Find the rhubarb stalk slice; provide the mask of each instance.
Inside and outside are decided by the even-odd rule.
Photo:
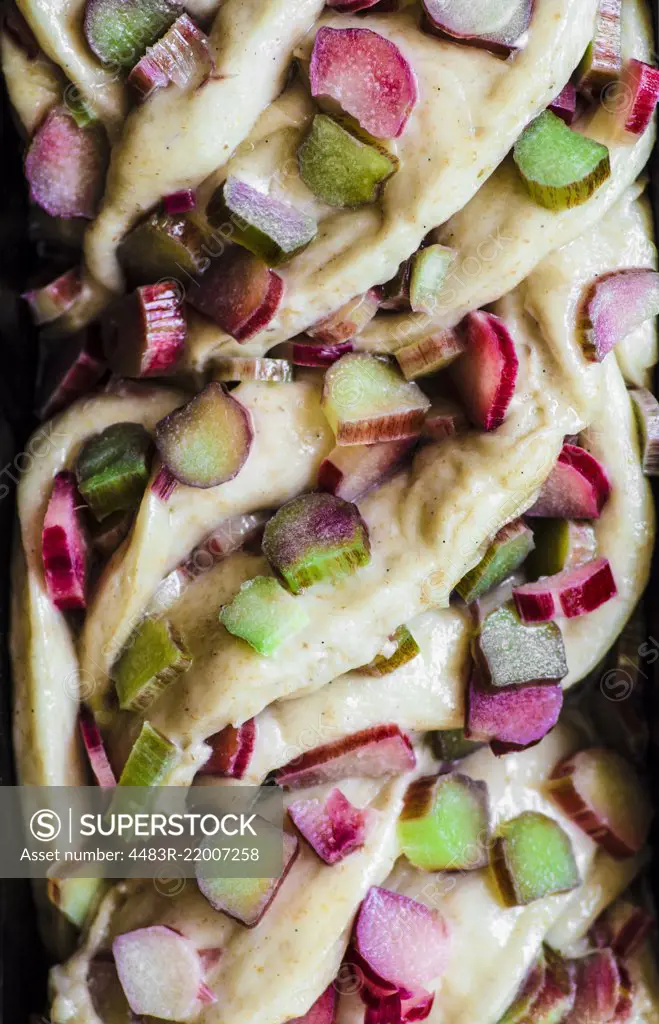
[[[586,519],[598,518],[610,494],[611,486],[605,467],[585,449],[573,444],[564,444],[552,472],[545,482],[535,503],[527,513],[528,516]]]
[[[327,343],[302,336],[292,342],[291,349],[291,355],[292,361],[295,365],[322,368],[329,367],[344,355],[353,351],[354,346],[352,340],[348,340],[340,342]]]
[[[636,955],[644,945],[654,926],[654,918],[642,908],[625,900],[618,900],[602,913],[589,932],[589,937],[594,946],[601,948],[609,947],[619,960],[626,961]]]
[[[364,845],[367,822],[367,813],[354,807],[338,788],[332,791],[324,801],[317,798],[295,800],[288,807],[288,812],[295,826],[317,855],[327,864],[336,864]]]
[[[457,762],[470,755],[482,746],[481,742],[466,739],[464,729],[438,731],[431,734],[432,745],[439,759],[448,762]]]
[[[175,680],[190,667],[192,659],[177,631],[167,620],[148,617],[139,624],[113,669],[113,676],[121,710],[146,711]]]
[[[306,136],[298,150],[298,162],[301,178],[316,197],[333,207],[355,207],[374,202],[378,197],[384,183],[397,169],[396,158],[384,150],[366,142],[350,132],[336,121],[325,115],[316,115]]]
[[[426,777],[418,780],[409,787],[398,823],[398,835],[402,850],[411,864],[423,871],[459,871],[474,870],[484,867],[488,862],[489,818],[489,797],[486,783],[473,780],[465,775],[453,773],[438,778]]]
[[[56,475],[44,520],[42,535],[42,554],[46,587],[49,596],[54,605],[61,610],[85,608],[87,601],[87,582],[89,562],[89,544],[81,513],[83,505],[77,489],[75,477],[72,473],[65,471]]]
[[[581,880],[569,837],[555,820],[541,813],[528,811],[505,823],[494,843],[491,863],[503,900],[507,906],[523,906],[547,896],[571,891],[579,885]]]
[[[79,490],[96,519],[100,521],[118,511],[132,510],[138,506],[148,481],[151,444],[151,439],[144,427],[135,423],[120,423],[112,425],[86,441],[77,458],[75,469]]]
[[[285,505],[266,524],[263,540],[263,552],[270,563],[294,594],[299,593],[315,583],[325,581],[334,582],[368,564],[370,560],[370,544],[368,530],[355,505],[329,494],[313,493],[300,496]]]
[[[201,279],[189,292],[188,301],[200,312],[207,316],[238,341],[244,341],[266,327],[275,315],[282,298],[284,287],[282,278],[268,267],[265,262],[239,246],[233,246],[213,260]]]
[[[633,404],[639,429],[641,445],[643,473],[647,476],[659,476],[659,403],[653,394],[646,389],[639,388],[630,390],[630,394]]]
[[[564,121],[567,125],[571,125],[576,118],[577,114],[577,91],[576,87],[572,82],[568,82],[561,92],[559,93],[549,106],[549,110]]]
[[[510,749],[523,749],[539,742],[556,725],[563,703],[563,691],[559,684],[542,684],[521,687],[497,688],[490,686],[474,672],[469,686],[466,735],[470,739],[496,742],[498,752],[504,752]]]
[[[199,83],[211,72],[213,64],[206,35],[200,31],[186,13],[180,15],[162,37],[153,46],[149,46],[128,77],[129,84],[134,87],[144,102],[156,89],[164,87],[171,83],[182,89],[194,81]],[[166,212],[181,212],[171,208]]]
[[[461,355],[465,352],[466,345],[461,335],[451,329],[437,329],[428,335],[398,349],[395,353],[395,357],[406,379],[411,380],[439,372],[449,366]]]
[[[138,378],[162,375],[172,371],[183,352],[187,331],[187,327],[177,282],[164,280],[152,285],[146,285],[118,303],[103,325],[104,350],[111,369],[120,376]]]
[[[481,0],[477,2],[460,2],[456,0],[423,0],[423,7],[431,28],[439,34],[456,41],[489,50],[501,56],[507,56],[514,50],[520,49],[525,45],[533,7],[532,0]]]
[[[415,75],[409,63],[395,44],[377,33],[365,28],[336,29],[323,26],[317,32],[311,58],[309,73],[312,96],[330,99],[338,103],[345,113],[355,118],[362,128],[375,138],[387,139],[401,136],[417,98],[417,89]]]
[[[133,1013],[175,1022],[185,1020],[200,1010],[199,994],[203,984],[202,963],[199,954],[190,941],[179,932],[162,925],[154,925],[119,935],[112,943],[112,951],[120,983]]]
[[[594,527],[588,522],[565,519],[539,519],[534,520],[533,531],[535,547],[526,564],[527,573],[530,579],[537,579],[542,576],[551,576],[568,569],[575,568],[595,558],[597,554],[597,539]]]
[[[577,72],[579,89],[589,95],[596,96],[608,85],[619,78],[622,67],[621,44],[621,16],[622,0],[599,0],[595,24],[595,33]]]
[[[109,788],[116,786],[116,780],[108,758],[100,731],[91,713],[87,708],[81,707],[79,718],[79,726],[83,742],[95,780],[100,787]]]
[[[301,631],[309,622],[307,611],[272,577],[258,576],[245,582],[231,602],[223,607],[220,613],[220,621],[231,634],[244,640],[260,654],[267,657],[274,655],[281,645]]]
[[[90,327],[68,338],[59,340],[55,346],[51,346],[38,370],[36,410],[39,419],[46,420],[69,405],[76,399],[89,392],[99,381],[106,369],[99,333],[94,328]]]
[[[330,368],[325,377],[322,401],[322,407],[335,434],[338,445],[366,444],[381,441],[391,441],[416,436],[420,433],[430,402],[416,384],[407,381],[388,361],[364,353],[353,353],[343,357]]]
[[[131,284],[136,285],[160,281],[164,278],[176,278],[182,274],[193,276],[204,271],[210,262],[203,235],[197,226],[186,216],[155,212],[130,231],[122,242],[118,250],[118,257]]]
[[[564,643],[559,627],[553,622],[535,626],[526,625],[521,622],[512,600],[488,615],[483,622],[477,641],[478,653],[482,663],[486,666],[491,684],[496,687],[558,682],[567,675],[568,668]]]
[[[254,719],[249,719],[238,727],[228,726],[220,732],[208,738],[206,742],[211,747],[211,753],[208,759],[199,770],[198,774],[233,778],[240,779],[244,777],[254,751],[256,739],[256,724]]]
[[[273,266],[289,260],[309,244],[317,234],[317,225],[313,219],[292,206],[230,175],[223,185],[216,190],[208,205],[207,214],[210,225]]]
[[[466,351],[452,369],[452,376],[468,415],[474,425],[488,431],[496,429],[504,420],[515,390],[519,364],[514,341],[504,322],[493,314],[478,311],[467,314],[461,325],[466,344]]]
[[[438,244],[434,244],[421,249],[411,258],[409,288],[410,307],[416,312],[421,312],[431,315],[435,314],[440,293],[447,275],[456,257],[455,250]]]
[[[402,624],[389,639],[382,652],[377,655],[370,663],[357,670],[362,673],[373,676],[381,677],[389,674],[420,655],[420,649],[412,634],[406,626]]]
[[[623,129],[635,137],[640,136],[650,124],[659,99],[659,69],[639,60],[632,58],[625,65],[620,80],[620,94],[624,101],[620,113]]]
[[[540,623],[562,616],[571,618],[592,612],[617,595],[617,590],[609,562],[607,558],[597,558],[574,569],[569,569],[539,581],[514,588],[513,595],[521,619],[527,623]]]
[[[212,365],[213,379],[223,382],[261,381],[285,383],[293,381],[293,364],[283,359],[248,357],[225,357],[215,359]]]
[[[279,785],[292,789],[299,789],[330,782],[335,783],[350,777],[378,778],[385,775],[398,774],[412,770],[416,764],[416,757],[408,737],[394,724],[370,728],[314,749],[299,756],[277,771],[276,780]]]
[[[58,107],[51,111],[36,132],[30,144],[25,161],[25,172],[30,188],[30,198],[53,217],[69,218],[80,217],[90,219],[94,217],[101,197],[107,160],[107,142],[101,129],[96,124],[81,129],[65,108]]]
[[[538,957],[530,969],[515,998],[504,1015],[500,1019],[497,1024],[523,1024],[531,1020],[529,1013],[536,1002],[545,984],[547,968],[544,954],[540,953]]]
[[[563,120],[550,111],[545,111],[528,126],[515,144],[513,153],[515,162],[532,198],[540,205],[552,210],[565,210],[585,203],[611,174],[608,148],[578,133],[565,124]]]
[[[82,287],[79,268],[74,268],[61,275],[44,287],[26,292],[22,296],[29,305],[35,324],[40,325],[52,322],[67,312],[73,305],[81,293]]]
[[[197,202],[196,192],[192,189],[183,189],[163,197],[163,205],[165,213],[169,215],[175,215],[187,213],[195,209]]]
[[[602,275],[586,288],[579,307],[577,321],[577,336],[583,348],[586,358],[592,361],[601,361],[616,345],[647,320],[659,315],[659,273],[645,268],[631,268]]]
[[[336,345],[348,341],[361,333],[377,312],[380,302],[379,294],[374,288],[367,292],[356,296],[333,313],[317,322],[307,329],[307,334],[311,337],[327,346]]]
[[[162,784],[179,759],[179,753],[176,747],[147,721],[145,721],[123,768],[118,785],[123,786],[158,786]]]
[[[619,1017],[615,1016],[621,993],[621,980],[620,971],[614,955],[610,949],[596,951],[574,961],[576,972],[576,993],[572,1011],[566,1019],[566,1024],[581,1024],[581,1022],[598,1021],[621,1023]]]
[[[398,468],[409,453],[414,443],[412,439],[403,440],[367,445],[337,446],[321,464],[318,475],[318,486],[344,500],[354,502],[381,483]]]
[[[163,464],[176,480],[191,487],[210,488],[232,479],[237,475],[247,459],[251,449],[253,434],[250,413],[234,398],[225,392],[221,384],[212,381],[189,402],[160,421],[155,428],[156,445]]]
[[[102,63],[125,69],[132,68],[150,45],[169,28],[179,14],[180,8],[168,0],[116,0],[87,0],[84,19],[84,33],[90,48]]]
[[[475,601],[500,583],[522,565],[533,549],[534,543],[532,531],[520,518],[503,527],[496,535],[480,563],[460,580],[455,588],[466,603]]]
[[[638,775],[625,759],[605,748],[594,747],[578,753],[558,764],[552,773],[548,787],[554,799],[569,816],[613,857],[622,858],[631,856],[639,851],[646,841],[652,816],[651,804],[645,787]]]

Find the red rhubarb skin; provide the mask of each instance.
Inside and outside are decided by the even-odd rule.
[[[50,112],[33,137],[25,161],[25,172],[30,188],[30,198],[52,216],[68,219],[78,217],[91,219],[95,216],[102,193],[107,161],[107,142],[96,125],[80,129],[65,108],[58,107]]]
[[[75,475],[68,471],[57,473],[45,516],[42,534],[42,553],[46,587],[53,604],[60,610],[84,609],[87,604],[87,581],[89,564],[89,540],[82,520],[81,511],[85,504],[78,493]]]
[[[589,519],[598,518],[610,495],[611,485],[606,469],[594,456],[580,446],[572,444],[564,444],[556,463],[544,485],[536,502],[526,514],[535,517],[554,517],[574,519]]]
[[[458,388],[468,415],[474,425],[486,431],[495,430],[504,420],[515,390],[519,365],[514,342],[507,327],[499,317],[480,311],[468,313],[462,322],[461,329],[467,345],[467,352],[458,359],[453,368],[453,378]]]
[[[294,789],[304,788],[328,782],[335,782],[348,777],[378,777],[412,770],[416,764],[416,757],[408,737],[394,724],[367,729],[337,741],[319,747],[300,756],[277,771],[276,780],[279,785]]]
[[[250,719],[238,727],[228,726],[221,731],[208,738],[206,742],[211,746],[211,756],[199,770],[198,774],[243,779],[248,768],[255,748],[256,738],[256,724],[254,719]]]

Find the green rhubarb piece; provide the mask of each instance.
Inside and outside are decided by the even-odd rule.
[[[134,228],[125,238],[118,250],[119,260],[131,284],[138,285],[153,283],[165,278],[173,278],[184,282],[207,268],[213,250],[205,245],[204,235],[194,221],[185,215],[169,215],[163,212],[157,212],[152,214]]]
[[[543,987],[546,974],[545,956],[541,953],[531,967],[525,979],[508,1009],[500,1019],[498,1024],[526,1024],[534,1019],[529,1015]]]
[[[443,730],[432,733],[432,740],[433,748],[439,758],[445,761],[457,761],[463,759],[482,747],[483,743],[465,739],[464,728],[451,730]]]
[[[320,114],[315,116],[308,133],[298,150],[298,162],[301,177],[314,195],[329,205],[336,207],[354,207],[373,202],[378,198],[380,187],[397,169],[397,159],[382,148],[357,137],[336,121],[326,115]]]
[[[283,506],[269,521],[265,528],[262,547],[265,556],[293,593],[299,593],[317,582],[333,582],[353,573],[370,562],[370,543],[367,527],[355,505],[328,493],[312,493],[302,495]]]
[[[409,283],[409,295],[411,308],[417,312],[423,312],[431,315],[435,313],[439,295],[447,275],[456,255],[454,250],[438,244],[434,244],[418,251],[412,258]]]
[[[487,785],[460,774],[450,774],[437,777],[428,777],[417,780],[408,789],[398,825],[398,834],[400,845],[408,860],[417,868],[430,871],[453,870],[474,870],[484,867],[488,861],[489,837],[489,805]]]
[[[122,710],[144,711],[191,665],[191,658],[176,630],[167,620],[147,617],[139,625],[114,667],[113,674],[120,706]]]
[[[497,534],[479,564],[461,579],[456,588],[459,594],[467,604],[473,602],[495,587],[515,571],[526,559],[533,549],[534,543],[533,533],[522,520],[518,519],[502,528]]]
[[[180,7],[166,0],[87,0],[84,19],[84,32],[89,46],[102,63],[125,69],[132,68],[154,42],[165,33],[180,13]]]
[[[572,891],[581,881],[570,839],[558,822],[539,812],[527,811],[503,825],[493,847],[491,864],[504,902],[507,906],[522,906],[550,895]]]
[[[310,243],[317,233],[317,225],[313,218],[299,211],[288,204],[254,188],[250,185],[231,176],[215,192],[207,208],[207,217],[210,224],[222,234],[246,248],[272,266],[290,259]]]
[[[137,786],[141,787],[158,786],[162,784],[178,760],[178,751],[175,745],[154,728],[149,722],[145,721],[125,764],[118,783],[121,786]]]
[[[378,654],[370,663],[362,667],[359,671],[372,676],[384,676],[394,671],[403,665],[417,657],[420,653],[420,649],[416,641],[407,627],[403,624],[393,634],[386,645],[382,653]]]
[[[591,523],[566,519],[554,519],[549,518],[533,520],[533,534],[536,548],[530,555],[526,565],[529,578],[534,580],[544,576],[551,576],[570,568],[574,568],[595,558],[597,553],[597,541],[594,528]]]
[[[71,115],[79,128],[85,128],[93,122],[97,120],[95,113],[91,110],[75,87],[71,87],[65,94],[65,98],[66,106]]]
[[[229,605],[224,606],[220,614],[220,621],[230,633],[245,640],[260,654],[270,657],[287,640],[303,629],[309,621],[306,609],[289,594],[274,578],[259,576],[244,583]]]
[[[589,199],[610,174],[609,150],[605,146],[580,134],[569,127],[556,115],[550,111],[544,111],[524,131],[515,145],[513,153],[515,162],[535,202],[549,209],[562,210],[581,205]]]
[[[110,426],[87,441],[79,453],[75,468],[79,491],[97,520],[101,521],[115,512],[132,510],[138,506],[148,481],[151,439],[144,427],[135,423],[118,423]]]
[[[566,676],[568,669],[564,644],[560,627],[553,621],[535,625],[527,625],[521,622],[514,603],[510,601],[492,612],[485,618],[477,641],[479,652],[488,669],[491,684],[496,687],[503,687],[543,682],[555,683]]]
[[[47,882],[47,894],[50,902],[62,912],[72,924],[81,929],[89,915],[92,906],[95,902],[96,898],[104,883],[102,878],[91,878],[67,877],[65,878],[49,878]]]

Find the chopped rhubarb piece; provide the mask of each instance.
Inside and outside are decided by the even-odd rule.
[[[568,82],[566,85],[549,106],[549,110],[564,121],[567,125],[571,125],[576,118],[577,112],[577,91],[576,87],[572,82]]]
[[[401,135],[418,97],[415,75],[410,65],[397,46],[388,39],[366,28],[335,29],[323,26],[316,33],[309,71],[311,92],[314,97],[327,98],[337,103],[345,113],[355,118],[362,128],[375,138],[390,139]]]
[[[465,352],[466,344],[462,337],[454,331],[449,329],[436,329],[428,335],[398,349],[395,353],[395,357],[406,379],[411,380],[437,372],[446,368]]]
[[[256,724],[254,719],[249,719],[238,727],[228,726],[218,733],[208,738],[207,742],[211,748],[211,753],[209,758],[199,770],[198,774],[209,775],[242,779],[247,771],[254,750],[256,737]]]
[[[466,416],[462,407],[448,399],[434,398],[426,416],[422,432],[422,438],[429,438],[435,441],[444,440],[464,431],[468,425]]]
[[[195,578],[210,570],[214,565],[262,533],[263,528],[270,515],[264,511],[248,514],[240,514],[224,521],[195,549],[182,566],[184,574],[189,578]]]
[[[353,351],[353,340],[328,344],[302,336],[292,342],[291,360],[296,365],[314,367],[329,367],[344,355]]]
[[[617,964],[620,978],[620,989],[612,1024],[629,1024],[632,1020],[634,1011],[635,989],[635,984],[628,968],[624,963],[619,960]]]
[[[196,866],[197,881],[200,891],[214,909],[240,922],[250,928],[258,924],[275,897],[299,853],[299,842],[297,837],[282,832],[283,850],[283,870],[278,878],[217,877],[211,872],[219,870],[211,863],[198,862]]]
[[[174,1022],[186,1020],[198,1013],[200,1008],[200,990],[203,984],[202,962],[196,949],[181,933],[163,925],[153,925],[119,935],[113,941],[112,950],[120,982],[132,1012]]]
[[[528,1020],[534,1024],[559,1024],[567,1020],[574,1005],[577,991],[576,976],[577,972],[574,962],[566,960],[551,948],[545,946],[545,957],[546,967],[544,984],[540,993],[534,1003]]]
[[[405,734],[395,725],[383,725],[361,731],[341,739],[306,752],[278,770],[276,780],[279,785],[294,789],[306,788],[325,783],[335,783],[350,777],[362,777],[373,778],[410,771],[416,766],[416,758],[411,743]]]
[[[204,271],[210,262],[203,235],[197,225],[188,217],[181,215],[170,215],[156,211],[140,223],[128,233],[118,249],[118,257],[129,280],[134,285],[148,283],[185,274],[191,276]]]
[[[91,713],[83,705],[79,714],[79,726],[83,742],[93,774],[97,783],[101,787],[112,787],[116,785],[116,780],[106,752],[101,733]]]
[[[162,375],[172,371],[183,351],[187,332],[187,326],[177,282],[164,280],[156,284],[139,287],[134,293],[118,302],[103,326],[104,351],[111,369],[120,376],[137,378]]]
[[[155,427],[156,446],[164,465],[177,481],[192,487],[210,488],[232,479],[238,474],[248,457],[251,449],[253,434],[250,415],[247,409],[225,391],[219,382],[211,382],[186,404],[164,418]]]
[[[268,657],[274,654],[281,645],[301,631],[309,622],[307,610],[298,602],[272,577],[257,576],[243,584],[231,602],[223,607],[220,613],[220,621],[231,634],[244,640],[260,654]]]
[[[499,1019],[498,1024],[523,1024],[533,1019],[528,1015],[537,1000],[545,984],[547,970],[544,953],[540,953],[528,972],[513,1001],[503,1016]]]
[[[123,768],[119,781],[119,786],[161,786],[179,759],[179,753],[175,745],[152,726],[149,722],[145,721]]]
[[[49,596],[54,605],[61,610],[67,610],[86,607],[86,600],[89,554],[88,538],[82,519],[81,510],[84,506],[77,489],[75,477],[72,473],[65,471],[56,475],[44,520],[42,535],[42,554],[46,587]]]
[[[91,327],[51,345],[38,370],[36,409],[39,418],[45,420],[70,405],[73,401],[89,392],[98,383],[106,369],[99,333]]]
[[[79,268],[74,268],[61,275],[44,287],[26,292],[22,296],[27,302],[30,307],[35,324],[40,325],[52,322],[69,310],[81,293],[82,285]]]
[[[524,131],[516,143],[513,152],[515,162],[532,198],[538,204],[549,209],[562,210],[584,204],[610,175],[610,161],[607,147],[574,131],[559,117],[550,111],[543,111]]]
[[[449,943],[449,934],[446,924],[438,912],[408,897],[377,887],[371,887],[360,907],[355,924],[353,941],[358,955],[375,978],[408,995],[440,978],[447,966]]]
[[[459,0],[423,0],[423,6],[431,28],[439,34],[453,40],[489,50],[501,56],[506,56],[525,45],[533,8],[532,0],[482,0],[478,2]]]
[[[207,209],[207,217],[212,227],[249,250],[272,266],[285,262],[308,245],[317,234],[317,225],[313,218],[303,213],[292,206],[230,175],[212,196]]]
[[[336,1020],[336,1016],[338,995],[336,986],[332,983],[311,1007],[304,1016],[295,1018],[288,1022],[288,1024],[335,1024]]]
[[[161,466],[156,475],[151,485],[150,489],[162,502],[167,502],[176,488],[177,484],[176,479],[166,466]]]
[[[91,524],[91,541],[93,549],[103,559],[108,559],[120,545],[130,532],[134,517],[132,511],[119,511],[110,515],[100,523]]]
[[[460,580],[455,588],[466,603],[475,601],[500,583],[522,564],[533,549],[534,544],[532,532],[522,519],[518,519],[505,526],[497,533],[482,559],[475,568]]]
[[[373,318],[378,310],[380,300],[375,288],[367,292],[356,296],[333,313],[319,321],[307,329],[307,334],[311,337],[327,346],[338,345],[343,342],[349,341],[361,332]]]
[[[410,310],[410,297],[409,290],[411,266],[411,258],[402,262],[393,278],[380,287],[380,308],[389,311]]]
[[[526,569],[530,579],[536,579],[542,576],[551,576],[568,569],[575,568],[595,558],[597,554],[597,539],[594,527],[589,522],[577,521],[569,519],[545,519],[539,518],[533,521],[533,532],[535,548],[527,560]]]
[[[178,633],[170,623],[163,619],[147,617],[139,624],[113,668],[112,672],[121,710],[144,711],[152,705],[169,686],[184,672],[188,669],[192,661],[191,657]]]
[[[95,215],[102,192],[107,160],[107,140],[97,125],[79,129],[74,119],[64,108],[58,107],[50,112],[37,130],[30,144],[25,161],[25,174],[30,186],[30,198],[53,217],[70,218],[79,217],[92,219]]]
[[[318,476],[318,485],[321,489],[329,492],[347,501],[356,501],[373,488],[381,483],[398,468],[410,451],[414,442],[410,439],[401,440],[369,445],[337,446],[321,464]]]
[[[403,624],[392,634],[384,648],[371,662],[358,670],[365,674],[380,677],[389,674],[420,655],[420,649],[416,641],[407,627]]]
[[[460,761],[481,747],[482,743],[466,739],[463,729],[437,731],[431,734],[433,748],[438,758],[448,762]]]
[[[465,775],[452,773],[446,775],[418,779],[408,789],[398,824],[398,835],[402,850],[412,865],[425,871],[464,871],[480,869],[488,864],[488,846],[490,823],[488,788],[485,782],[475,781]]]
[[[211,71],[213,64],[207,37],[194,23],[187,14],[183,12],[156,43],[148,48],[129,75],[128,81],[136,90],[144,102],[155,89],[167,86],[170,82],[181,89],[194,82],[200,84]],[[185,211],[173,209],[166,212],[174,213]],[[99,2],[99,0],[88,0],[88,2]]]
[[[415,383],[406,381],[398,370],[388,361],[363,353],[352,353],[343,357],[327,371],[323,388],[322,407],[335,434],[338,445],[352,445],[397,440],[416,436],[420,433],[430,401]]]
[[[652,816],[652,808],[644,784],[629,763],[614,752],[598,746],[578,753],[558,764],[552,774],[549,784],[552,797],[572,819],[613,857],[622,858],[631,856],[639,851],[646,841]]]
[[[622,340],[643,323],[659,314],[659,273],[648,269],[637,268],[617,271],[602,275],[586,288],[579,309],[577,319],[577,335],[582,345],[586,358],[592,361],[600,361]]]
[[[316,197],[333,207],[355,207],[374,202],[378,197],[384,182],[396,172],[397,159],[383,149],[362,140],[327,115],[316,115],[306,136],[298,150],[298,162],[301,178]]]
[[[618,959],[624,961],[628,960],[642,948],[654,926],[654,918],[643,909],[625,900],[618,900],[603,912],[590,930],[589,937],[594,946],[601,948],[609,947]]]
[[[659,476],[659,403],[651,392],[644,388],[630,389],[630,394],[633,404],[639,429],[641,443],[643,472],[647,476]]]
[[[595,34],[577,71],[578,88],[587,95],[598,96],[604,88],[618,79],[622,68],[621,43],[621,14],[622,0],[599,0],[595,23]]]
[[[507,906],[526,905],[546,896],[573,891],[581,882],[570,839],[558,822],[544,814],[528,810],[502,825],[493,846],[491,863],[503,899]]]
[[[294,824],[304,838],[323,861],[331,865],[337,863],[364,845],[367,822],[367,813],[354,807],[338,788],[332,791],[324,801],[319,799],[302,799],[292,802],[288,807],[288,812]]]
[[[585,449],[573,444],[564,444],[553,469],[543,486],[535,503],[526,514],[530,516],[587,519],[598,518],[610,494],[611,486],[607,473],[603,465]]]
[[[560,685],[542,684],[517,688],[497,689],[478,679],[474,672],[469,688],[466,736],[470,739],[495,741],[508,747],[522,749],[537,743],[556,725],[563,703],[563,692]]]
[[[550,622],[535,626],[526,625],[521,622],[512,600],[489,614],[482,624],[478,640],[478,655],[487,668],[489,681],[496,687],[558,682],[567,675],[568,667],[562,634],[556,623]]]
[[[200,312],[207,316],[238,341],[244,341],[267,326],[275,315],[283,294],[283,280],[260,259],[239,246],[234,246],[215,259],[198,284],[188,295],[189,302]]]
[[[115,512],[134,509],[138,506],[147,483],[149,472],[149,457],[151,449],[151,438],[143,426],[136,423],[118,423],[110,426],[85,442],[76,461],[75,471],[80,492],[96,519],[100,521]]]
[[[49,877],[47,881],[47,895],[50,902],[78,929],[82,929],[90,915],[90,911],[95,904],[100,892],[102,892],[103,882],[102,878],[83,878],[71,876],[59,879]]]
[[[596,951],[574,961],[576,972],[576,993],[572,1011],[565,1019],[565,1024],[582,1024],[582,1022],[612,1022],[621,993],[621,983],[620,972],[613,952],[608,949]]]
[[[293,593],[297,594],[317,582],[333,582],[355,571],[370,562],[370,544],[368,530],[355,505],[327,493],[310,493],[298,497],[286,504],[270,519],[265,528],[262,548],[265,556]]]
[[[432,244],[418,251],[411,259],[409,294],[411,308],[416,312],[422,312],[432,315],[436,312],[437,302],[444,282],[456,255],[454,250],[438,244]]]
[[[196,192],[192,189],[183,189],[163,197],[163,206],[166,214],[171,215],[184,214],[196,208]]]
[[[249,357],[225,357],[214,359],[213,364],[213,376],[215,380],[227,382],[245,381],[249,380],[275,382],[291,382],[293,378],[293,364],[284,359]]]
[[[467,314],[462,324],[467,350],[452,369],[452,375],[470,420],[476,426],[487,431],[493,430],[503,422],[515,390],[519,365],[514,341],[504,322],[493,314],[478,311]]]
[[[574,569],[569,569],[534,583],[525,584],[514,588],[513,595],[521,620],[528,624],[545,622],[560,616],[571,618],[592,612],[617,595],[617,590],[609,562],[606,558],[597,558]]]
[[[90,48],[102,63],[128,69],[133,67],[148,47],[165,32],[178,16],[180,8],[169,0],[87,0],[84,19],[84,33]]]
[[[639,136],[646,130],[651,121],[659,99],[659,69],[633,58],[625,63],[620,80],[620,93],[625,100],[620,113],[624,130],[634,136]]]

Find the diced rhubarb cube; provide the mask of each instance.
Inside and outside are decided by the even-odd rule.
[[[659,272],[644,268],[631,268],[601,275],[586,287],[577,314],[577,334],[587,359],[599,362],[622,340],[643,323],[659,314]]]
[[[354,502],[385,480],[396,470],[411,451],[414,443],[413,439],[404,439],[397,441],[385,442],[368,445],[338,446],[322,461],[318,475],[318,486],[344,500]]]
[[[634,136],[640,136],[649,125],[659,100],[659,69],[642,61],[632,58],[624,66],[620,80],[620,94],[624,101],[620,114],[624,130]]]
[[[536,744],[556,725],[563,703],[563,691],[559,684],[550,684],[498,689],[485,684],[473,673],[468,694],[468,708],[466,726],[466,734],[469,739],[494,740],[511,747],[521,749]]]
[[[512,51],[520,49],[525,45],[533,8],[532,0],[481,0],[477,3],[460,0],[423,0],[423,6],[430,28],[440,35],[458,42],[489,50],[501,56],[508,56]]]
[[[332,791],[324,801],[318,798],[297,800],[288,805],[288,812],[294,824],[318,856],[327,864],[335,864],[364,845],[367,823],[367,813],[353,806],[338,788]]]
[[[416,757],[408,737],[394,724],[370,728],[316,748],[301,755],[277,771],[276,780],[279,785],[294,789],[299,789],[330,782],[334,783],[349,777],[368,777],[373,778],[410,771],[416,766]]]
[[[85,608],[87,601],[87,581],[89,562],[89,545],[87,533],[82,518],[83,503],[78,492],[74,474],[64,470],[56,475],[44,520],[42,535],[42,554],[47,592],[53,603],[61,610]]]
[[[569,569],[534,583],[524,584],[513,589],[513,596],[521,619],[528,624],[545,622],[560,616],[571,618],[592,612],[617,595],[617,590],[609,562],[607,558],[597,558],[574,569]]]
[[[30,186],[30,198],[52,216],[66,218],[83,217],[91,220],[95,215],[102,192],[107,160],[107,141],[101,129],[95,124],[81,129],[66,109],[59,107],[51,111],[37,130],[30,144],[25,161],[25,173]]]

